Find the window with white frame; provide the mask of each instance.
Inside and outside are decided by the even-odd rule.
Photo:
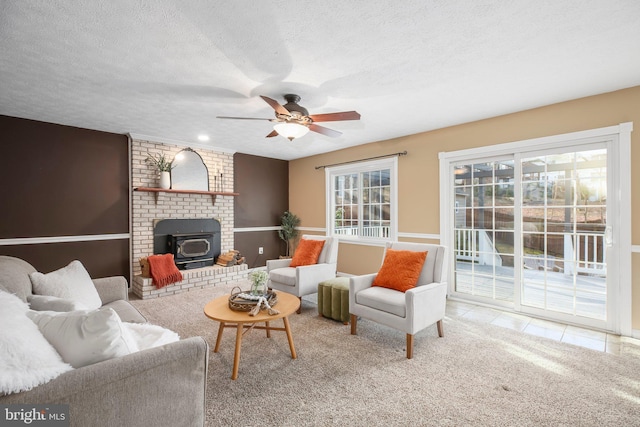
[[[376,241],[396,240],[397,230],[397,157],[392,158],[326,168],[327,200],[327,227],[329,235],[351,240]]]

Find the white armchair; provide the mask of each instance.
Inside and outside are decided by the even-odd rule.
[[[371,286],[377,274],[350,277],[349,307],[351,327],[351,335],[356,334],[358,316],[390,327],[406,333],[406,357],[410,360],[413,356],[413,335],[436,322],[439,337],[443,337],[443,327],[442,320],[445,314],[447,287],[447,248],[439,245],[410,243],[406,242],[394,242],[386,245],[385,256],[387,249],[417,251],[423,252],[428,251],[416,286],[404,292],[378,286]]]
[[[338,242],[337,238],[315,235],[303,235],[301,238],[311,240],[324,240],[325,242],[319,256],[317,264],[294,267],[290,267],[292,259],[286,259],[268,260],[266,263],[269,280],[268,285],[270,288],[292,294],[300,298],[305,295],[317,293],[319,283],[336,277],[337,264]],[[297,311],[300,313],[301,309]]]

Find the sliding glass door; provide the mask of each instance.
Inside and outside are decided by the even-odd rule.
[[[454,195],[454,227],[455,275],[456,291],[465,294],[503,303],[513,303],[516,271],[514,267],[514,189],[514,159],[485,160],[455,165],[453,169]]]
[[[621,275],[621,258],[620,243],[625,241],[620,225],[624,210],[629,209],[628,202],[619,197],[623,171],[614,165],[622,165],[617,136],[586,138],[551,144],[504,144],[508,148],[494,150],[497,154],[491,157],[479,150],[468,150],[450,160],[441,156],[441,176],[449,192],[443,199],[446,209],[443,213],[443,242],[452,249],[452,274],[450,296],[506,308],[540,317],[609,330],[621,330],[630,285]],[[626,286],[619,286],[621,279]]]
[[[521,180],[520,202],[518,219],[522,225],[521,242],[521,267],[520,300],[522,311],[536,312],[540,309],[553,314],[561,313],[577,319],[584,318],[605,322],[607,317],[607,192],[607,149],[596,144],[590,147],[553,154],[544,154],[533,156],[524,156],[519,160]]]

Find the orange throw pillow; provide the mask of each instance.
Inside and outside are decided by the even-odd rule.
[[[373,286],[377,286],[384,287],[404,292],[416,286],[425,260],[427,255],[427,251],[423,252],[387,249],[383,264],[376,277],[373,282]]]
[[[301,239],[295,251],[290,267],[294,267],[317,264],[318,259],[323,248],[325,241],[323,240],[313,240]]]

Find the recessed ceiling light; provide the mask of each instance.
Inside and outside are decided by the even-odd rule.
[[[197,136],[198,140],[204,142],[209,141],[210,137],[207,135],[202,134]]]

